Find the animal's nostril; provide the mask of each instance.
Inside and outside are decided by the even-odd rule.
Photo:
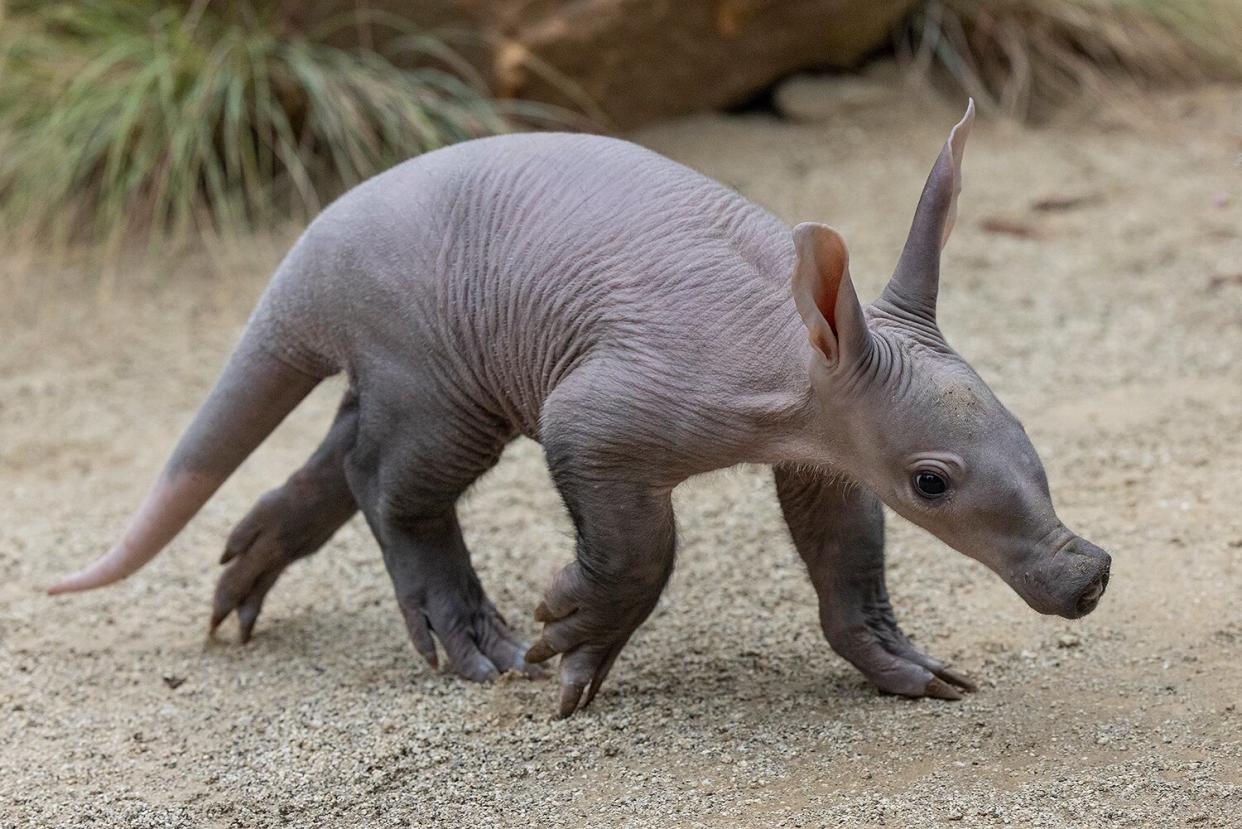
[[[1077,609],[1080,614],[1085,614],[1091,611],[1096,605],[1103,594],[1107,583],[1107,574],[1104,574],[1089,586],[1079,597],[1077,603]]]

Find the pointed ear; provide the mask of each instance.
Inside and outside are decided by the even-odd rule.
[[[856,294],[848,269],[848,252],[841,235],[826,225],[815,223],[801,223],[793,229],[796,258],[792,287],[796,306],[808,330],[810,342],[834,368],[843,360],[856,360],[870,345],[870,337],[864,314]]]
[[[965,144],[973,124],[975,111],[971,98],[964,116],[952,130],[930,173],[919,201],[908,237],[896,270],[884,292],[884,298],[908,310],[934,319],[940,268],[940,252],[950,236],[956,219],[957,201],[962,182],[961,167]]]

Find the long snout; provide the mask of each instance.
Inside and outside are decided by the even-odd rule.
[[[1102,549],[1081,537],[1073,536],[1069,541],[1048,554],[1034,556],[1013,585],[1022,597],[1038,612],[1074,619],[1087,615],[1097,606],[1107,587],[1110,575],[1111,557]]]

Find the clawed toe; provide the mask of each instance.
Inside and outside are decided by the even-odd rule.
[[[966,692],[971,693],[978,690],[977,685],[967,677],[949,669],[948,667],[943,666],[933,671],[938,678]]]
[[[416,650],[434,670],[440,667],[436,639],[445,652],[445,669],[474,682],[489,682],[512,670],[532,679],[543,678],[543,669],[524,658],[527,648],[485,598],[470,600],[463,596],[428,607],[416,599],[407,599],[400,602],[408,633]]]
[[[243,644],[250,640],[266,596],[288,565],[289,559],[278,552],[267,550],[255,550],[230,556],[228,567],[218,580],[213,599],[209,633],[214,636],[216,630],[231,613],[236,612],[239,622],[239,639]]]
[[[912,698],[927,697],[951,701],[962,700],[963,694],[975,691],[977,687],[969,678],[951,669],[943,662],[927,655],[913,645],[891,617],[891,613],[874,614],[864,622],[829,628],[829,640],[835,650],[868,677],[881,691]]]
[[[933,677],[927,684],[924,691],[924,696],[950,701],[957,701],[962,699],[962,695],[950,685],[937,677]]]
[[[948,701],[960,701],[964,693],[975,692],[976,686],[966,678],[945,668],[932,669],[923,664],[895,657],[892,663],[886,665],[882,671],[869,670],[867,662],[855,663],[881,691],[911,698],[928,697]]]
[[[577,609],[567,611],[561,618],[550,612],[546,601],[536,609],[536,617],[546,623],[540,639],[524,654],[527,663],[542,663],[560,653],[560,677],[561,693],[558,711],[558,718],[566,718],[581,708],[589,706],[596,696],[633,631],[635,626],[608,624],[607,619],[622,619],[627,614]]]
[[[591,704],[609,673],[626,641],[622,640],[609,646],[597,647],[581,647],[563,655],[560,668],[561,678],[561,693],[557,717],[563,719]]]
[[[295,496],[287,485],[264,494],[228,537],[220,562],[227,567],[219,578],[214,595],[209,631],[211,635],[230,614],[236,612],[239,623],[239,639],[243,644],[250,640],[267,595],[288,566],[318,549],[353,512],[353,502],[346,497],[325,499],[324,492],[331,494],[331,488],[317,487]]]

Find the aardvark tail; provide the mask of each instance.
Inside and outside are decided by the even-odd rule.
[[[160,476],[133,518],[119,543],[86,568],[61,580],[49,589],[50,594],[88,590],[119,581],[143,567],[171,541],[242,462],[310,392],[323,379],[306,374],[279,360],[258,341],[271,332],[252,322],[207,399],[180,440]]]

